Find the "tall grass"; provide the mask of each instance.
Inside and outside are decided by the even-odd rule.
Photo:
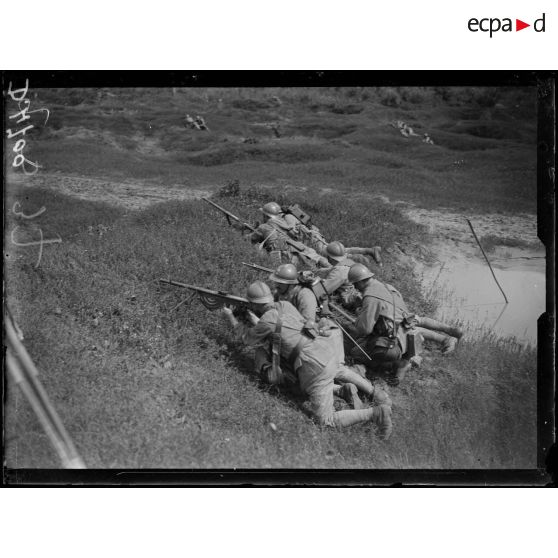
[[[389,442],[379,441],[369,424],[338,431],[318,427],[310,420],[301,401],[280,390],[262,384],[252,375],[250,351],[234,346],[230,332],[221,319],[193,300],[174,309],[189,293],[155,284],[161,276],[241,294],[249,282],[261,276],[239,264],[246,259],[270,265],[266,255],[258,252],[212,208],[199,201],[160,204],[138,213],[126,214],[100,203],[84,202],[38,189],[13,190],[14,199],[25,199],[30,208],[47,206],[49,231],[57,232],[65,242],[46,248],[39,268],[35,268],[36,254],[27,247],[15,251],[7,264],[7,299],[25,335],[26,346],[41,371],[41,378],[88,467],[272,467],[447,468],[528,467],[534,465],[535,424],[534,420],[535,360],[533,350],[512,351],[505,343],[481,336],[463,343],[455,356],[444,358],[433,355],[397,389],[393,389],[395,434]],[[423,229],[408,222],[398,211],[382,202],[300,192],[288,200],[301,202],[328,236],[363,243],[372,239],[387,248],[411,234],[425,238]],[[42,431],[16,388],[9,382],[6,415],[6,454],[9,467],[54,467],[58,465]],[[388,260],[382,276],[398,285],[413,308],[429,308],[408,269]],[[269,191],[257,188],[220,201],[246,219],[253,220],[261,203],[269,200]],[[9,214],[8,230],[17,223]],[[369,224],[367,231],[349,233]],[[274,196],[279,202],[287,201],[281,194]]]

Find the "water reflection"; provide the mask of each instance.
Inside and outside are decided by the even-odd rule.
[[[545,259],[539,257],[490,260],[496,275],[509,301],[506,303],[485,261],[473,259],[452,260],[437,268],[430,269],[425,272],[424,283],[440,302],[437,318],[453,321],[457,320],[488,329],[500,336],[514,336],[520,342],[536,343],[537,333],[537,319],[545,309]]]

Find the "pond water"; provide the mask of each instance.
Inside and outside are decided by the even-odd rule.
[[[507,305],[484,259],[454,257],[438,267],[426,269],[423,274],[426,293],[432,293],[440,301],[437,318],[450,321],[460,320],[468,330],[481,328],[492,331],[499,336],[512,336],[522,344],[537,344],[537,319],[545,309],[545,259],[539,253],[520,257],[489,257],[496,276],[509,301]]]

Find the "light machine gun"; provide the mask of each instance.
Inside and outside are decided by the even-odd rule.
[[[246,320],[250,302],[245,298],[241,297],[222,291],[216,291],[196,286],[167,279],[159,279],[159,283],[166,284],[173,286],[193,290],[192,296],[188,297],[173,308],[176,309],[186,302],[191,300],[197,295],[200,301],[208,310],[213,311],[221,308],[226,305],[233,305],[233,313],[238,319]]]

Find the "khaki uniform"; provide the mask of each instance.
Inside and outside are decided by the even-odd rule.
[[[295,216],[289,213],[285,213],[282,217],[294,230],[296,239],[302,242],[314,250],[322,257],[326,257],[326,252],[327,242],[323,235],[320,232],[318,228],[312,225],[309,227],[305,225]]]
[[[400,292],[392,286],[370,278],[362,295],[362,305],[355,326],[356,337],[365,338],[365,344],[373,353],[378,338],[388,336],[394,332],[394,315],[397,328],[397,336],[402,354],[406,353],[407,347],[406,330],[401,325],[405,314],[410,314]]]
[[[302,332],[305,320],[292,304],[286,301],[279,301],[262,315],[258,323],[253,328],[239,322],[234,331],[246,345],[256,347],[265,347],[271,344],[272,335],[275,331],[280,309],[282,314],[281,341],[280,355],[283,360],[291,363],[297,377],[300,388],[309,397],[313,414],[320,424],[331,426],[344,426],[370,420],[372,416],[372,409],[335,411],[334,406],[333,391],[334,379],[338,372],[340,358],[338,352],[337,343],[332,343],[329,337],[318,336],[314,340],[308,337]],[[297,357],[295,353],[296,347],[301,347]]]
[[[294,229],[284,219],[277,217],[271,217],[266,222],[259,225],[254,232],[250,233],[250,239],[252,243],[264,243],[263,246],[267,251],[271,253],[275,252],[281,255],[279,260],[293,263],[296,265],[309,261],[317,265],[321,258],[315,250],[300,243],[301,250],[298,250],[289,244],[287,240],[296,236]]]
[[[301,285],[294,285],[283,295],[278,295],[278,299],[288,301],[296,308],[306,321],[309,320],[315,320],[318,310],[318,303],[314,294],[311,289],[304,287]]]
[[[348,275],[350,267],[356,263],[351,258],[345,258],[345,259],[337,263],[323,272],[323,284],[326,290],[330,294],[332,294],[339,290],[352,290],[352,285],[348,280]]]

